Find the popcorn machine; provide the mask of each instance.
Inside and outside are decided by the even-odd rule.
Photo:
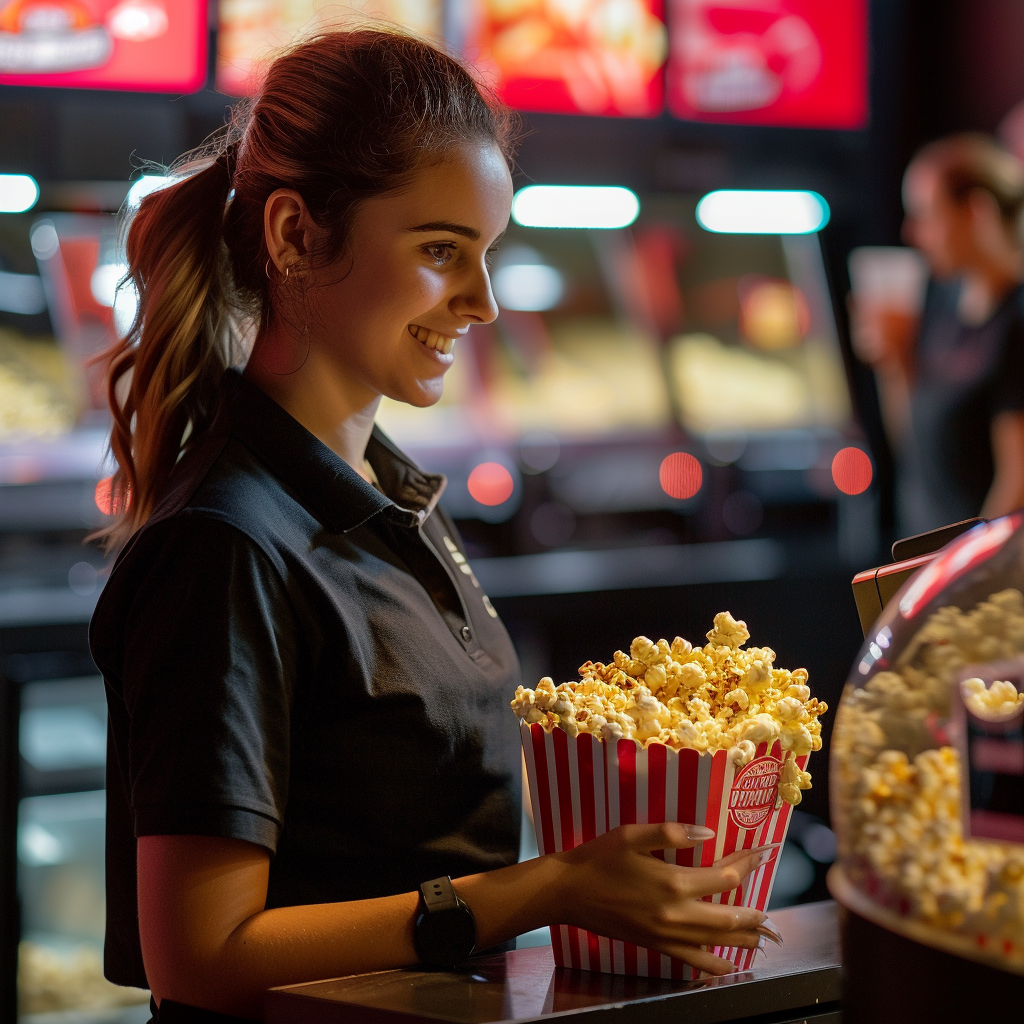
[[[1024,994],[1024,528],[1024,512],[974,526],[933,555],[918,553],[917,568],[870,627],[840,704],[832,742],[831,780],[833,817],[839,840],[839,860],[828,876],[831,891],[842,907],[845,969],[844,1020],[860,1023],[995,1019]],[[882,569],[871,571],[854,583],[862,589]]]

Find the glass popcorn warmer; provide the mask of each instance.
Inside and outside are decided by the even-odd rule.
[[[831,749],[832,816],[839,838],[839,859],[830,876],[830,888],[845,911],[844,938],[851,1020],[909,1019],[868,1007],[865,992],[879,987],[879,973],[900,962],[886,999],[922,999],[914,978],[937,999],[955,987],[951,970],[973,987],[979,975],[1019,996],[1024,989],[1024,679],[1024,514],[1018,513],[974,528],[935,554],[898,592],[868,633],[838,709]]]

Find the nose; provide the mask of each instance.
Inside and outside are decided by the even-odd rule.
[[[450,311],[457,316],[475,323],[489,324],[497,318],[499,310],[492,291],[489,274],[485,265],[481,264],[472,273],[449,304]]]

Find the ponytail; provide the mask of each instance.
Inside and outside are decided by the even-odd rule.
[[[227,161],[222,157],[198,172],[187,174],[175,183],[144,197],[128,228],[126,240],[128,276],[138,292],[138,310],[129,332],[108,352],[108,397],[114,418],[110,446],[118,464],[111,486],[111,505],[117,521],[97,534],[111,548],[120,546],[152,513],[180,456],[212,422],[217,410],[221,378],[230,361],[229,306],[223,231],[224,213],[231,185]]]
[[[128,276],[139,293],[138,311],[131,329],[108,353],[109,399],[113,415],[111,449],[119,465],[110,489],[115,522],[97,534],[110,549],[120,546],[148,520],[163,495],[179,457],[197,443],[218,412],[222,372],[233,363],[232,328],[235,320],[261,332],[271,324],[276,290],[287,287],[283,280],[269,281],[269,255],[263,233],[266,198],[279,188],[297,189],[324,237],[310,257],[327,265],[345,252],[355,211],[363,201],[401,189],[418,168],[468,142],[497,145],[510,165],[520,123],[507,107],[480,86],[463,63],[423,40],[384,28],[329,32],[304,40],[271,62],[255,101],[238,103],[227,135],[237,140],[211,164],[209,147],[185,157],[171,168],[178,181],[145,197],[127,228]]]

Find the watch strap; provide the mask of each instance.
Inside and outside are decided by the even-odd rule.
[[[420,884],[420,891],[423,901],[425,910],[429,913],[441,912],[466,906],[455,891],[449,876],[440,877]]]

